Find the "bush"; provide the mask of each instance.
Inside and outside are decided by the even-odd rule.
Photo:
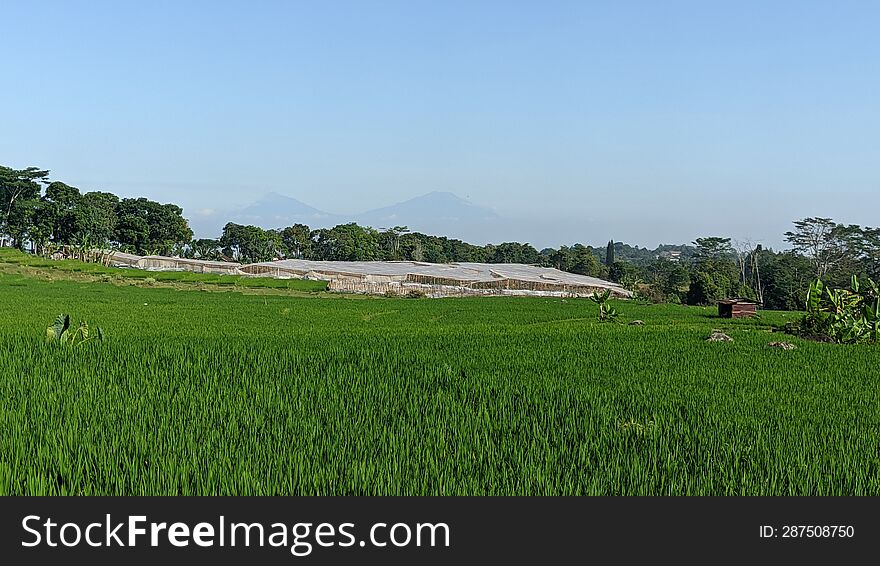
[[[874,281],[867,277],[864,286],[854,274],[849,289],[841,288],[833,289],[825,285],[821,280],[817,280],[810,285],[806,301],[806,313],[801,320],[786,327],[790,332],[828,339],[837,343],[877,343],[880,336],[880,289]]]
[[[611,293],[607,288],[603,293],[594,292],[590,297],[592,301],[599,305],[599,309],[598,320],[601,322],[615,322],[619,314],[614,307],[609,304]]]
[[[411,299],[417,299],[424,298],[427,296],[425,292],[421,290],[416,289],[412,289],[406,292],[405,297]]]
[[[698,271],[692,275],[690,286],[687,295],[687,303],[691,305],[706,305],[714,303],[725,298],[727,294],[725,289],[727,281],[723,275],[714,277],[709,273],[702,271]]]

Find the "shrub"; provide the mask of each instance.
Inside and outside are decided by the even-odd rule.
[[[81,321],[78,327],[74,329],[71,328],[69,315],[62,313],[55,319],[54,323],[46,329],[46,341],[69,345],[70,346],[79,345],[96,339],[99,341],[104,341],[104,334],[102,328],[98,326],[93,334],[90,330],[90,327],[86,321]]]
[[[873,280],[868,277],[863,285],[854,274],[849,289],[841,288],[833,289],[827,286],[820,280],[813,282],[808,289],[806,303],[806,313],[797,323],[791,324],[787,328],[790,332],[826,338],[838,343],[877,343],[880,336],[880,290]]]
[[[590,297],[591,300],[599,305],[599,311],[598,318],[600,322],[611,322],[616,320],[619,314],[608,302],[612,293],[607,289],[602,293],[594,292]]]

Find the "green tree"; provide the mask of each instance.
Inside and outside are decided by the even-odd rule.
[[[281,233],[282,249],[284,252],[285,257],[299,259],[310,257],[312,244],[310,228],[304,224],[297,223],[292,226],[283,229]]]
[[[608,279],[614,282],[620,283],[626,281],[632,281],[639,278],[640,270],[630,262],[618,261],[612,263],[608,269]]]
[[[410,231],[407,226],[395,226],[379,232],[380,247],[384,253],[382,254],[384,259],[395,260],[399,260],[402,258],[401,253],[401,237]]]
[[[221,251],[221,245],[219,239],[197,239],[190,242],[188,249],[188,256],[194,259],[219,261],[223,259]]]
[[[880,280],[880,228],[867,228],[860,230],[859,234],[853,240],[854,250],[860,264],[861,271],[866,275],[875,281]]]
[[[659,293],[663,300],[670,300],[673,302],[680,302],[685,298],[691,282],[691,275],[687,267],[679,262],[666,261],[661,259],[656,261],[651,271],[652,279],[652,284]]]
[[[785,238],[792,246],[795,251],[805,254],[814,264],[816,278],[823,278],[833,268],[849,256],[852,248],[848,244],[848,237],[852,232],[844,226],[840,226],[830,218],[818,217],[810,217],[794,222],[795,229],[785,233]]]
[[[46,212],[52,216],[52,240],[59,244],[73,244],[78,235],[76,213],[82,196],[78,188],[70,186],[60,181],[54,181],[47,186],[43,200],[48,206]]]
[[[74,212],[76,233],[101,246],[106,245],[113,237],[117,222],[117,209],[120,201],[116,195],[106,192],[88,192],[82,195]]]
[[[0,218],[0,235],[5,234],[11,237],[14,247],[22,248],[26,239],[37,208],[37,202],[41,196],[42,187],[49,175],[49,171],[31,167],[21,170],[0,166],[0,206],[2,210]]]
[[[714,237],[706,237],[702,238],[698,238],[693,242],[696,246],[696,258],[697,263],[709,260],[715,260],[728,259],[733,255],[733,250],[730,238]]]
[[[763,304],[766,309],[787,310],[802,310],[804,306],[804,299],[815,274],[815,263],[808,258],[792,251],[777,253],[767,250],[761,250],[759,254],[763,292]]]
[[[743,287],[740,283],[739,271],[735,262],[730,238],[712,237],[695,239],[696,250],[694,267],[688,292],[686,297],[688,304],[699,305],[713,304],[722,299],[737,295],[750,295],[751,291]]]
[[[116,208],[117,222],[114,231],[114,240],[124,247],[133,249],[137,253],[151,253],[170,254],[173,250],[190,242],[192,238],[192,232],[179,206],[172,204],[162,204],[143,198],[132,199],[127,198],[121,200]]]
[[[343,261],[366,261],[377,260],[380,255],[378,232],[374,229],[358,226],[355,222],[336,226],[330,229],[323,229],[313,232],[313,253],[317,259]]]
[[[609,269],[614,265],[615,261],[615,254],[614,243],[611,239],[608,243],[606,247],[605,264]]]
[[[531,265],[539,264],[543,263],[543,259],[540,253],[534,247],[529,244],[523,244],[516,242],[505,242],[494,247],[491,254],[488,258],[488,263],[517,263]]]
[[[225,225],[219,243],[224,248],[223,253],[242,263],[251,263],[274,260],[283,245],[281,233],[273,230],[268,231],[256,226],[249,225],[245,226],[230,222]]]
[[[29,236],[34,245],[34,253],[43,255],[50,242],[53,232],[53,228],[55,219],[53,207],[42,198],[34,203],[36,203],[32,216],[29,232]]]
[[[592,248],[579,244],[575,244],[570,248],[571,262],[567,271],[572,273],[602,278],[607,277],[608,271],[606,267],[600,263]]]

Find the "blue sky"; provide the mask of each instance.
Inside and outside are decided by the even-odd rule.
[[[878,2],[379,2],[21,2],[3,3],[0,163],[17,167],[36,165],[81,188],[181,203],[189,215],[246,204],[268,191],[277,191],[331,212],[354,213],[433,191],[450,191],[517,221],[514,233],[499,234],[497,239],[517,239],[541,246],[575,242],[602,243],[611,238],[641,245],[686,242],[704,234],[748,238],[779,247],[791,220],[814,214],[849,223],[880,225],[880,42],[877,38]]]

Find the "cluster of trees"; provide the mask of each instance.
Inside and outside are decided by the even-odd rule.
[[[566,271],[596,276],[605,276],[609,272],[600,262],[594,249],[580,244],[539,251],[529,244],[514,242],[478,246],[455,239],[412,232],[405,226],[396,226],[383,231],[353,223],[343,224],[330,228],[313,229],[303,224],[297,224],[283,229],[265,230],[259,227],[227,223],[221,237],[216,240],[200,240],[186,253],[195,258],[226,258],[244,262],[267,261],[278,258],[350,261],[393,260],[421,261],[435,263],[463,262],[500,263],[519,263],[550,266]]]
[[[267,261],[278,258],[363,261],[376,260],[404,260],[442,263],[449,262],[522,263],[556,268],[564,271],[608,279],[619,283],[654,301],[706,305],[728,297],[751,298],[772,309],[801,309],[809,284],[819,276],[832,285],[845,284],[853,274],[877,278],[880,274],[880,230],[850,225],[839,225],[827,218],[808,218],[794,223],[794,230],[785,234],[793,249],[779,252],[750,242],[735,242],[731,239],[717,236],[698,238],[691,245],[663,246],[650,250],[612,241],[603,249],[577,244],[539,250],[530,245],[514,242],[476,246],[459,240],[411,232],[403,225],[381,231],[351,223],[324,229],[313,229],[301,224],[278,230],[264,230],[258,227],[227,223],[220,240],[203,240],[187,251],[194,257],[235,259],[244,262]]]
[[[611,241],[603,249],[577,244],[539,250],[527,243],[510,242],[477,246],[456,239],[413,232],[403,225],[381,230],[350,223],[315,230],[301,223],[277,230],[227,223],[220,238],[195,240],[179,205],[162,204],[143,198],[120,198],[109,192],[85,192],[59,181],[49,181],[49,172],[33,167],[21,170],[0,166],[0,245],[29,246],[38,254],[57,246],[110,247],[140,254],[180,255],[191,258],[232,260],[248,263],[286,258],[353,261],[402,260],[442,263],[452,262],[519,263],[554,267],[563,271],[614,280],[654,301],[707,305],[731,296],[754,298],[769,309],[800,309],[810,283],[818,278],[833,286],[844,286],[853,275],[880,279],[880,229],[840,224],[829,218],[815,217],[798,220],[785,236],[792,249],[779,252],[754,244],[717,236],[698,238],[690,245],[664,245],[652,250]]]
[[[0,234],[14,246],[23,249],[28,244],[37,254],[55,246],[109,246],[142,254],[170,254],[186,245],[192,238],[192,232],[182,214],[182,208],[173,204],[162,204],[143,198],[120,198],[109,192],[82,192],[77,188],[58,181],[49,181],[49,171],[31,167],[21,171],[0,165],[0,204],[2,211],[0,218]]]
[[[877,280],[880,275],[880,229],[853,225],[838,224],[829,218],[812,217],[795,221],[793,229],[784,236],[792,248],[785,251],[775,251],[750,242],[734,242],[730,238],[714,237],[698,238],[693,246],[678,250],[681,254],[675,261],[659,258],[648,261],[633,261],[621,266],[616,262],[608,273],[612,279],[623,282],[627,276],[636,283],[632,288],[657,301],[705,305],[730,297],[752,298],[768,309],[802,310],[809,285],[818,278],[835,287],[846,286],[853,274]]]

